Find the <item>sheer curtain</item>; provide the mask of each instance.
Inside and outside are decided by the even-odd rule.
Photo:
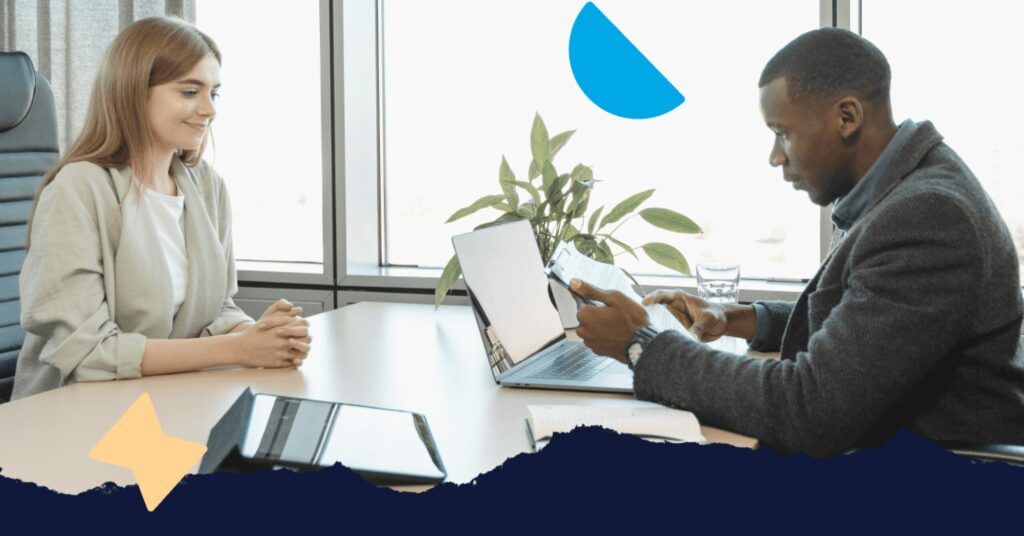
[[[23,51],[30,56],[35,66],[50,82],[54,89],[58,119],[58,131],[62,151],[68,148],[82,127],[95,75],[105,49],[121,29],[136,20],[155,15],[169,15],[195,22],[195,0],[0,0],[0,51]]]

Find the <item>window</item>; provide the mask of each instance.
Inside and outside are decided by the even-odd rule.
[[[214,124],[215,142],[206,155],[224,178],[231,194],[234,229],[234,252],[241,268],[248,261],[304,263],[324,263],[324,185],[329,183],[330,166],[326,166],[323,130],[330,107],[324,106],[321,58],[321,4],[309,1],[284,4],[271,0],[254,0],[243,3],[201,0],[196,3],[196,25],[215,39],[223,55],[221,96],[218,101],[218,115]]]
[[[1024,265],[1024,181],[1024,135],[1018,127],[1024,120],[1024,111],[1017,104],[1019,90],[1024,84],[1024,71],[1013,61],[1014,52],[1024,50],[1024,37],[1017,25],[1019,10],[1015,4],[990,0],[973,2],[966,5],[915,0],[905,0],[900,2],[864,2],[862,12],[862,35],[876,44],[888,56],[893,72],[892,97],[895,119],[931,120],[949,146],[955,150],[978,177],[1006,221],[1017,247],[1020,262]],[[908,28],[913,28],[913,38],[908,37]]]
[[[616,236],[635,245],[654,240],[675,244],[691,261],[734,261],[742,263],[744,278],[806,278],[818,268],[829,215],[783,183],[780,171],[767,165],[773,134],[764,126],[758,107],[757,75],[773,53],[802,32],[832,23],[832,2],[817,0],[735,3],[602,0],[600,8],[687,98],[685,104],[663,116],[640,121],[617,118],[595,107],[577,87],[568,63],[568,36],[582,3],[535,0],[354,0],[342,2],[248,3],[243,15],[214,0],[197,1],[197,24],[216,38],[225,55],[214,163],[230,185],[235,211],[236,257],[262,263],[259,269],[283,263],[322,264],[324,280],[340,287],[427,291],[452,253],[450,238],[496,216],[488,210],[450,225],[442,223],[457,209],[486,194],[498,193],[497,169],[504,154],[518,177],[525,177],[530,157],[528,138],[534,112],[541,113],[551,134],[575,128],[577,133],[554,162],[563,173],[579,162],[592,166],[599,183],[589,206],[610,205],[649,187],[658,191],[646,206],[663,206],[689,215],[706,230],[702,237],[664,233],[637,219],[624,225]],[[978,175],[1008,222],[1020,250],[1024,245],[1024,189],[1012,181],[1024,171],[1024,138],[1010,129],[1023,112],[1007,105],[1024,72],[990,65],[1000,51],[1024,49],[997,2],[985,2],[961,11],[920,1],[865,4],[839,0],[835,21],[839,26],[859,28],[888,55],[894,70],[893,97],[897,118],[931,119]],[[637,274],[669,275],[659,264],[622,255],[617,262]],[[330,280],[332,256],[339,258],[338,280]],[[916,30],[914,41],[904,39],[909,26]]]
[[[452,254],[450,238],[498,215],[489,210],[452,224],[443,224],[450,214],[485,194],[500,193],[496,176],[504,154],[518,177],[525,177],[530,158],[529,135],[534,112],[540,112],[551,134],[577,128],[577,133],[554,162],[563,173],[579,162],[592,166],[599,181],[589,207],[613,204],[640,190],[658,188],[647,205],[671,208],[691,217],[705,229],[703,236],[682,236],[656,230],[638,218],[624,225],[617,236],[633,246],[655,240],[675,244],[691,262],[729,260],[742,262],[744,277],[802,278],[811,275],[820,263],[820,209],[782,182],[781,171],[767,165],[773,136],[763,123],[758,106],[758,75],[770,56],[796,35],[820,26],[818,0],[734,3],[633,2],[626,0],[604,0],[598,6],[687,98],[685,104],[661,117],[640,121],[617,118],[594,106],[575,84],[568,61],[568,36],[582,3],[535,0],[447,0],[441,1],[381,0],[380,57],[383,150],[385,263],[440,268]],[[667,270],[642,256],[640,263],[623,254],[617,262],[636,273],[667,274]]]

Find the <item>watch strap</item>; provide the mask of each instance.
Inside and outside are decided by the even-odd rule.
[[[627,345],[627,364],[632,368],[639,359],[639,355],[635,360],[628,354],[633,345],[639,343],[641,349],[644,349],[658,336],[659,332],[651,326],[646,326],[641,328],[632,336]]]

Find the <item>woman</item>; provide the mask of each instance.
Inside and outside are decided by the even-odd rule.
[[[299,366],[309,351],[308,323],[298,315],[302,311],[283,300],[271,306],[256,324],[232,302],[237,286],[231,239],[231,211],[224,182],[202,158],[215,110],[221,55],[211,38],[181,20],[157,17],[140,20],[124,29],[108,48],[95,83],[85,126],[72,148],[43,179],[30,220],[29,248],[20,279],[22,323],[28,333],[19,355],[13,397],[20,398],[74,382],[124,379],[228,365],[259,367]]]

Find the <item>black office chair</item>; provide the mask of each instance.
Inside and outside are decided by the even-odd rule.
[[[59,153],[56,114],[52,89],[48,81],[35,71],[30,58],[22,52],[0,53],[0,404],[10,400],[17,357],[26,334],[20,324],[20,309],[18,276],[25,258],[26,226],[36,190],[43,174],[56,163]]]

